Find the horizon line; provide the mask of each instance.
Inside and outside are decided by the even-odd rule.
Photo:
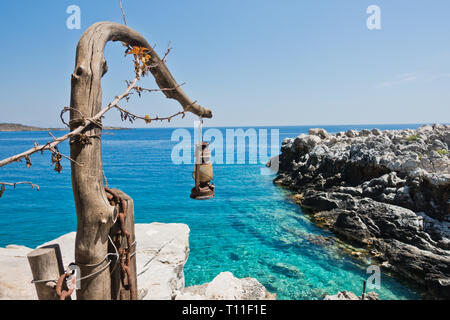
[[[344,126],[342,127],[357,126],[359,127],[364,126],[404,126],[409,125],[418,126],[439,124],[444,125],[450,125],[450,122],[423,122],[421,123],[382,123],[370,124],[366,123],[356,124],[322,124],[308,125],[304,124],[300,125],[255,125],[251,126],[247,125],[230,126],[230,125],[213,126],[203,125],[204,128],[265,128],[269,127],[273,128],[282,127],[305,127],[314,128],[331,127],[335,127]],[[112,127],[112,129],[102,129],[106,131],[117,130],[151,129],[192,129],[194,126],[179,126],[157,127],[123,127],[111,125],[105,125],[105,127]],[[37,128],[43,130],[28,130],[6,131],[0,131],[1,132],[37,132],[51,130],[69,131],[69,128],[59,127],[43,127],[31,125],[26,125],[18,123],[0,123],[1,124],[20,125]]]

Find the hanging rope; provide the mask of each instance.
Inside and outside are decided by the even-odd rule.
[[[202,131],[203,119],[200,115],[199,118],[199,139],[200,141],[198,142],[203,143],[203,136]]]

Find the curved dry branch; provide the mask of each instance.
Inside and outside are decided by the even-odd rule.
[[[35,144],[35,146],[19,154],[0,160],[0,168],[11,163],[20,161],[21,159],[26,158],[35,153],[40,152],[49,151],[54,152],[56,146],[66,140],[79,137],[85,129],[92,124],[95,124],[101,127],[101,119],[111,109],[115,108],[125,113],[147,122],[168,120],[169,121],[173,118],[179,115],[185,115],[186,111],[181,111],[170,116],[164,117],[147,118],[144,116],[138,116],[125,109],[121,108],[118,104],[121,100],[126,99],[131,94],[134,89],[138,88],[142,91],[146,91],[150,92],[172,90],[172,88],[156,89],[148,89],[135,86],[138,80],[137,78],[130,82],[127,81],[128,87],[122,94],[118,96],[103,109],[91,118],[86,118],[79,110],[68,107],[63,108],[60,114],[60,118],[64,124],[68,125],[63,118],[63,114],[68,111],[75,111],[82,119],[78,121],[81,125],[68,133],[60,137],[55,137],[50,131],[49,134],[54,139],[43,145],[39,145]],[[82,165],[71,158],[62,154],[61,155],[69,160],[74,162],[79,165]],[[98,137],[103,134],[94,134],[86,137]]]
[[[90,113],[87,114],[90,118],[81,119],[83,114],[80,110],[70,108],[71,112],[71,118],[75,118],[75,112],[80,117],[76,123],[72,122],[71,128],[71,132],[54,140],[44,145],[37,145],[19,154],[4,159],[0,161],[0,167],[16,162],[37,152],[41,152],[54,149],[57,145],[66,140],[77,136],[81,133],[92,123],[100,123],[101,119],[106,112],[117,106],[119,101],[129,96],[132,90],[138,88],[142,91],[161,91],[169,98],[175,99],[182,105],[184,112],[190,112],[202,117],[207,118],[212,117],[212,112],[208,109],[202,107],[188,97],[181,88],[184,83],[180,85],[177,84],[164,62],[165,57],[161,60],[154,50],[142,36],[135,31],[125,26],[116,23],[108,22],[100,22],[91,26],[85,33],[97,33],[102,29],[102,46],[98,46],[98,50],[101,50],[101,77],[107,72],[107,66],[103,56],[103,50],[108,40],[121,41],[132,46],[140,46],[149,48],[151,56],[151,66],[150,71],[153,74],[160,89],[148,89],[136,86],[137,78],[130,82],[125,92],[119,96],[106,107],[96,113],[92,113],[93,109],[89,107]],[[85,70],[91,73],[90,65],[84,64],[77,64],[77,68],[72,76],[72,81],[79,79]],[[90,92],[90,83],[87,83],[79,93],[72,91],[72,96],[77,95],[85,95],[85,92]],[[104,32],[105,29],[109,29],[107,33]]]
[[[149,69],[155,79],[158,86],[167,98],[175,99],[180,103],[184,110],[204,118],[212,118],[212,114],[211,110],[204,108],[187,96],[181,87],[176,81],[172,75],[164,62],[150,45],[144,37],[129,27],[113,22],[99,22],[92,25],[85,33],[96,34],[98,43],[95,49],[103,51],[105,44],[109,41],[120,41],[132,46],[144,47],[148,49],[151,57],[150,64],[153,66]],[[107,71],[106,62],[103,57],[103,65],[101,66],[103,71],[102,75]],[[74,76],[77,77],[78,72],[82,72],[83,69],[75,70]],[[169,90],[166,88],[174,88]]]
[[[135,47],[147,48],[151,58],[149,62],[151,72],[155,79],[158,86],[167,97],[177,100],[182,106],[184,110],[205,118],[212,117],[211,111],[202,107],[188,97],[176,82],[163,61],[159,57],[143,36],[126,26],[117,23],[107,22],[100,22],[89,27],[80,40],[77,47],[75,71],[72,75],[70,114],[70,127],[71,131],[79,130],[80,126],[85,126],[80,133],[95,137],[101,134],[101,118],[105,112],[117,106],[118,102],[129,95],[141,75],[139,71],[125,93],[118,97],[101,111],[102,97],[101,78],[107,71],[107,65],[104,56],[104,49],[107,41],[120,41],[128,46]],[[108,235],[113,223],[115,208],[110,205],[104,188],[101,152],[101,139],[93,139],[88,145],[74,139],[70,145],[70,158],[84,166],[79,166],[72,162],[72,183],[77,215],[77,230],[75,248],[75,262],[80,266],[82,274],[95,272],[102,269],[105,265],[98,265],[94,270],[83,267],[94,263],[106,255],[108,248]],[[82,300],[87,299],[109,299],[111,295],[109,273],[101,272],[96,277],[82,283],[81,289],[77,291],[77,298]],[[90,122],[86,127],[86,119]],[[171,91],[165,88],[173,88]]]
[[[33,154],[39,152],[49,151],[53,151],[55,147],[64,141],[78,136],[87,129],[90,125],[99,123],[104,114],[113,108],[123,99],[128,96],[135,86],[138,80],[136,77],[129,85],[125,92],[115,98],[115,100],[108,104],[108,106],[103,109],[91,118],[83,118],[83,122],[77,127],[68,133],[62,136],[57,138],[52,135],[53,141],[48,142],[44,145],[37,145],[21,153],[4,159],[0,161],[0,168],[11,163],[16,162]],[[79,111],[75,109],[69,108],[80,115],[82,115]],[[73,159],[69,158],[69,160],[74,161]]]
[[[136,90],[136,84],[142,73],[137,72],[136,78],[130,82],[126,91],[101,110],[102,98],[101,79],[107,71],[107,66],[104,56],[104,49],[107,41],[120,41],[129,46],[147,48],[151,57],[149,64],[149,70],[155,78],[157,85],[167,98],[175,99],[182,105],[183,111],[166,118],[157,118],[157,120],[170,119],[177,115],[182,115],[186,112],[190,112],[205,118],[212,118],[211,110],[202,107],[188,97],[176,82],[165,64],[165,57],[161,60],[149,43],[137,32],[123,25],[110,22],[99,22],[88,28],[78,43],[75,70],[72,76],[70,115],[70,132],[61,137],[57,138],[52,135],[53,139],[44,145],[37,145],[22,153],[0,161],[0,167],[25,158],[29,162],[29,155],[47,150],[54,152],[58,144],[68,139],[74,138],[70,145],[70,157],[65,156],[71,161],[72,184],[77,214],[77,231],[75,248],[75,259],[81,270],[81,274],[90,274],[98,271],[97,275],[82,283],[81,289],[77,291],[77,299],[109,299],[111,295],[109,274],[98,270],[104,270],[104,264],[99,264],[93,269],[89,266],[96,262],[107,253],[109,231],[114,222],[114,216],[115,208],[109,204],[103,185],[103,173],[101,155],[101,139],[93,139],[87,144],[83,143],[81,137],[101,137],[101,120],[105,113],[114,108],[120,109],[118,103],[129,96],[132,90]],[[144,89],[139,87],[140,92]]]

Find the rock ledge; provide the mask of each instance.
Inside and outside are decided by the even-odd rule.
[[[184,224],[174,224],[152,223],[150,224],[136,224],[135,228],[137,243],[137,265],[139,297],[145,300],[161,300],[182,299],[195,292],[195,299],[256,299],[275,298],[254,278],[237,279],[229,272],[222,273],[205,288],[207,293],[200,295],[193,287],[185,288],[184,267],[189,255],[189,227]],[[0,248],[0,300],[36,300],[37,297],[34,286],[31,282],[32,276],[26,255],[34,249],[22,246],[10,245],[5,248]],[[56,243],[60,245],[63,261],[66,266],[74,260],[75,232],[71,232],[41,246]],[[71,298],[76,298],[74,293]]]
[[[448,147],[450,143],[450,125],[424,125],[416,130],[351,130],[330,135],[323,129],[309,129],[309,135],[302,134],[294,139],[284,139],[279,158],[279,175],[274,179],[274,183],[289,188],[295,192],[294,200],[322,226],[329,228],[342,238],[365,247],[379,261],[380,265],[423,286],[433,297],[450,299],[450,161]]]

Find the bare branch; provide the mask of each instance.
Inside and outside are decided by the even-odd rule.
[[[119,1],[119,3],[123,18],[125,26],[126,24],[127,26],[127,23],[125,13],[122,5],[122,1],[120,0]]]
[[[24,158],[28,157],[33,154],[40,151],[41,152],[48,150],[52,151],[57,145],[66,140],[79,135],[90,125],[92,124],[98,125],[100,120],[105,113],[116,106],[119,102],[130,94],[131,90],[135,87],[138,80],[136,77],[130,84],[126,90],[106,107],[103,109],[92,118],[87,118],[83,120],[84,124],[79,126],[72,131],[58,138],[54,138],[54,140],[43,145],[36,145],[32,148],[24,152],[2,160],[0,162],[0,168],[8,164],[19,161]]]
[[[185,116],[185,111],[181,111],[167,117],[160,117],[156,116],[155,118],[150,118],[148,115],[144,116],[139,116],[135,114],[134,114],[127,110],[117,105],[114,107],[120,111],[121,111],[123,120],[129,119],[131,121],[138,119],[145,121],[146,123],[150,123],[153,121],[166,121],[170,122],[172,118],[182,115],[182,118],[186,117]]]
[[[174,88],[166,88],[150,89],[138,86],[135,87],[134,90],[139,93],[142,92],[147,92],[149,93],[156,92],[160,91],[159,92],[175,90],[179,87],[180,87],[186,84],[184,81],[182,84],[178,85]]]
[[[184,117],[186,112],[191,112],[199,116],[208,118],[212,117],[211,111],[202,107],[195,101],[190,100],[180,87],[185,83],[178,85],[170,73],[165,65],[165,60],[171,49],[170,44],[162,60],[148,44],[148,48],[140,47],[133,47],[130,53],[142,49],[146,52],[151,53],[148,57],[150,61],[145,60],[143,65],[138,65],[136,72],[136,76],[131,82],[127,82],[128,86],[124,93],[118,96],[104,108],[91,118],[87,117],[80,111],[70,107],[65,107],[61,112],[60,117],[63,123],[70,127],[76,127],[72,131],[58,138],[49,133],[53,139],[44,145],[39,145],[35,143],[34,147],[23,152],[0,161],[0,168],[8,164],[26,159],[28,168],[31,164],[29,156],[37,152],[43,152],[47,150],[59,155],[59,152],[55,152],[55,148],[63,141],[73,138],[79,138],[88,139],[94,137],[83,135],[83,132],[88,129],[92,124],[102,128],[101,120],[106,112],[114,108],[116,108],[127,115],[146,121],[147,124],[153,121],[169,121],[180,114]],[[180,103],[184,110],[168,117],[156,117],[152,119],[147,115],[143,117],[135,115],[119,106],[118,103],[124,99],[128,100],[133,91],[140,92],[144,91],[148,92],[161,91],[169,98],[175,99]],[[160,89],[149,89],[136,86],[137,82],[149,69],[153,75]],[[66,123],[63,118],[64,113],[73,110],[80,114],[81,118],[73,122]],[[119,25],[105,22],[96,24],[91,27],[92,28],[103,24],[112,30],[121,26]],[[76,162],[68,156],[60,155],[81,166],[83,165]],[[135,67],[138,58],[143,59],[135,53]],[[126,50],[127,55],[129,50]]]
[[[83,165],[78,162],[74,160],[68,156],[65,155],[61,153],[57,150],[54,148],[50,148],[52,149],[48,149],[54,153],[58,153],[61,156],[76,164],[80,166],[81,166]]]
[[[166,61],[166,59],[168,55],[172,49],[172,47],[170,47],[170,43],[171,44],[169,40],[167,51],[166,49],[166,51],[162,59],[161,58],[162,63],[165,63]]]
[[[171,51],[172,49],[172,47],[170,47],[170,40],[168,46],[168,47],[165,52],[162,59],[160,59],[155,63],[149,64],[145,67],[149,70],[155,68],[157,68],[166,63],[167,57]],[[153,47],[152,45],[152,50],[154,50],[156,46],[156,42]],[[174,87],[177,88],[181,86],[182,85],[177,85]],[[131,47],[127,46],[129,51],[130,49],[131,51]],[[176,82],[174,83],[176,84]]]
[[[56,140],[56,137],[50,132],[48,132],[49,135],[55,140]]]
[[[153,121],[169,121],[176,116],[183,115],[183,119],[187,110],[190,111],[191,106],[196,105],[196,101],[192,102],[191,104],[184,107],[185,111],[182,111],[167,117],[159,117],[151,118],[145,115],[144,117],[133,114],[127,110],[120,107],[118,103],[129,96],[133,90],[138,90],[151,92],[156,91],[167,91],[176,90],[180,85],[174,88],[150,89],[138,87],[136,85],[138,81],[138,76],[128,83],[128,86],[124,93],[118,96],[101,111],[91,118],[87,118],[82,115],[82,124],[72,131],[58,138],[49,132],[53,139],[53,141],[49,141],[44,145],[35,145],[34,147],[24,152],[2,160],[0,162],[0,168],[8,164],[19,161],[24,158],[27,159],[31,155],[37,152],[41,152],[42,153],[47,150],[55,152],[55,147],[62,142],[68,139],[79,137],[88,126],[92,124],[102,127],[101,120],[105,113],[114,108],[115,108],[138,119],[144,120],[147,124]],[[63,114],[68,111],[74,109],[69,107],[65,107],[60,115],[63,120]],[[62,154],[62,156],[81,166],[83,165],[66,156]]]
[[[39,186],[35,184],[31,183],[33,182],[27,182],[26,181],[22,182],[10,183],[4,182],[0,182],[0,187],[1,185],[0,192],[0,198],[1,198],[5,190],[5,186],[13,186],[15,189],[17,185],[26,184],[30,185],[32,189],[33,188],[36,188],[38,192],[39,190]]]

